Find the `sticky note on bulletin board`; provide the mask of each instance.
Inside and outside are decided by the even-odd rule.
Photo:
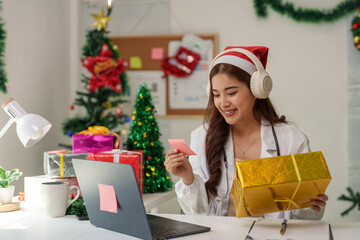
[[[161,47],[155,47],[151,49],[151,59],[154,60],[161,60],[165,57],[163,56],[164,54],[164,49]]]
[[[138,56],[131,56],[130,58],[129,65],[130,69],[142,69],[142,59]]]

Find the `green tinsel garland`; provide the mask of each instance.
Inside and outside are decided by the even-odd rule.
[[[66,215],[76,215],[79,219],[80,220],[87,220],[88,218],[87,210],[86,209],[83,198],[81,197],[80,197],[67,208]],[[70,201],[74,198],[69,197],[68,201],[69,200]]]
[[[0,19],[0,91],[4,92],[2,93],[7,93],[7,88],[6,86],[7,78],[4,67],[5,67],[4,60],[5,46],[6,32],[3,27],[4,27],[4,22],[3,24],[1,17]],[[0,0],[0,10],[2,10],[2,3]]]
[[[293,3],[285,2],[281,0],[254,0],[254,6],[256,10],[256,14],[260,17],[267,17],[267,6],[271,7],[275,11],[283,15],[286,15],[296,21],[301,22],[309,22],[313,23],[328,22],[333,22],[355,11],[358,6],[360,6],[360,0],[345,0],[341,2],[331,9],[314,9],[302,8],[300,7],[296,8]]]

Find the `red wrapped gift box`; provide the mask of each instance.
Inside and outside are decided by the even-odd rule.
[[[111,162],[119,163],[123,163],[132,165],[136,176],[141,194],[143,194],[144,172],[143,166],[144,166],[144,157],[143,151],[128,151],[116,149],[114,149],[114,150],[106,152],[102,152],[101,154],[89,154],[88,156],[88,160],[93,160]]]

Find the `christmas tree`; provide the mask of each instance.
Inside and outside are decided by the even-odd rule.
[[[119,58],[120,56],[117,46],[112,44],[111,40],[106,35],[110,32],[106,31],[107,23],[111,18],[111,7],[109,7],[105,16],[103,8],[99,15],[91,14],[95,19],[94,25],[95,29],[88,31],[86,37],[86,42],[82,49],[82,64],[92,76],[82,75],[82,80],[85,91],[77,91],[77,97],[71,107],[72,111],[77,106],[85,107],[87,113],[83,116],[78,116],[70,118],[63,122],[62,129],[64,134],[71,136],[74,134],[86,129],[91,126],[104,126],[111,130],[115,129],[126,121],[131,120],[122,114],[120,103],[127,102],[120,97],[127,91],[127,76],[125,70],[127,63]]]
[[[132,124],[130,128],[130,133],[127,139],[126,144],[128,150],[144,150],[144,193],[164,192],[170,190],[172,186],[171,180],[163,164],[165,159],[164,149],[161,142],[159,141],[160,133],[156,118],[154,116],[154,106],[152,103],[152,98],[149,90],[144,83],[139,89],[132,117]]]
[[[1,18],[0,19],[0,91],[4,92],[2,93],[7,93],[7,88],[5,84],[7,81],[7,77],[4,68],[5,64],[4,63],[5,42],[6,36],[6,32],[4,29],[4,24]],[[2,3],[0,0],[0,10],[2,10]]]

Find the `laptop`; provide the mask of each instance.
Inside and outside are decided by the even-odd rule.
[[[210,228],[198,225],[178,221],[149,214],[146,214],[141,195],[139,190],[134,171],[132,166],[128,164],[123,164],[97,161],[78,159],[72,160],[76,175],[86,207],[91,224],[96,226],[143,239],[168,239],[211,231]],[[113,187],[115,194],[106,195],[105,200],[116,196],[116,203],[110,211],[106,208],[110,205],[104,206],[104,192],[101,193],[99,184],[102,186]],[[103,202],[100,206],[100,196]]]

